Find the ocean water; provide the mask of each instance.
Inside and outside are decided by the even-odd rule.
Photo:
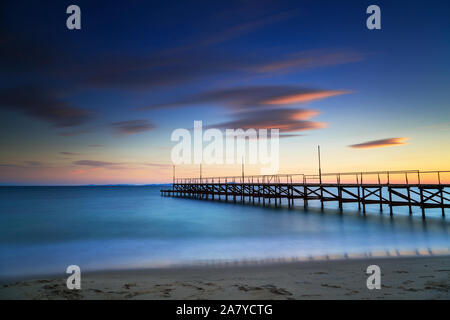
[[[429,253],[447,251],[450,247],[449,236],[450,224],[448,218],[442,219],[439,211],[431,213],[425,224],[420,218],[420,212],[416,211],[411,218],[405,209],[395,208],[396,215],[392,220],[387,212],[380,214],[377,206],[369,207],[365,216],[353,205],[344,204],[343,214],[337,210],[337,204],[330,204],[322,211],[318,205],[311,202],[308,210],[304,210],[299,200],[295,209],[256,206],[178,198],[160,197],[159,186],[116,186],[112,187],[0,187],[0,281],[50,274],[64,274],[68,265],[77,265],[84,271],[156,267],[192,264],[239,263],[277,260],[281,261],[337,255],[351,256],[361,254],[370,255],[384,252],[395,255],[404,252]]]

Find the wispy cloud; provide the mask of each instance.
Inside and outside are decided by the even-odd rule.
[[[300,109],[279,109],[275,110],[264,110],[253,112],[235,113],[235,119],[230,121],[212,125],[210,127],[222,129],[235,129],[239,128],[246,129],[252,128],[257,129],[280,129],[280,133],[287,132],[297,132],[325,128],[328,124],[321,122],[319,122],[308,120],[320,114],[317,110]]]
[[[124,121],[112,123],[111,125],[117,133],[125,135],[127,135],[139,133],[152,130],[155,129],[155,125],[154,125],[147,120],[131,120],[129,121]]]
[[[59,154],[64,155],[71,156],[80,155],[79,153],[69,152],[59,152]]]
[[[327,98],[344,94],[351,93],[351,91],[345,90],[320,90],[322,91],[317,91],[297,93],[288,95],[282,96],[264,101],[261,103],[272,105],[297,104],[305,103]]]
[[[88,160],[81,160],[77,161],[74,161],[73,164],[80,166],[99,167],[108,167],[116,165],[118,165],[121,163],[109,162],[104,161]]]
[[[25,164],[29,167],[39,167],[43,166],[43,163],[39,161],[29,160],[31,161],[24,161]]]
[[[152,105],[139,109],[144,110],[164,108],[179,107],[188,105],[209,104],[213,103],[223,105],[232,109],[243,109],[258,107],[265,107],[281,105],[306,103],[325,98],[346,94],[352,92],[347,90],[330,90],[306,88],[302,87],[276,85],[268,85],[264,86],[250,86],[238,87],[214,90],[202,93],[173,102],[164,104]]]
[[[30,87],[15,87],[17,88],[0,89],[0,108],[11,109],[48,122],[57,127],[70,127],[83,124],[92,117],[92,112],[80,108],[74,107],[54,93],[44,88]]]
[[[170,164],[154,163],[145,163],[144,165],[152,167],[162,168],[166,168],[171,167],[173,166]]]
[[[227,53],[211,49],[203,49],[185,52],[159,53],[149,53],[138,56],[106,56],[99,60],[86,61],[81,65],[65,72],[80,80],[81,85],[88,87],[119,87],[123,89],[146,89],[155,87],[180,85],[219,76],[227,76],[232,79],[237,79],[245,75],[258,75],[280,73],[297,72],[307,69],[336,65],[340,65],[359,61],[363,59],[362,55],[358,53],[347,51],[328,50],[297,52],[281,58],[262,54],[256,57],[247,53]]]
[[[193,39],[191,44],[181,46],[168,50],[168,52],[183,52],[194,49],[198,49],[203,47],[207,47],[232,40],[233,39],[243,36],[259,29],[265,26],[290,19],[299,14],[297,12],[289,11],[286,11],[264,16],[258,16],[244,22],[237,23],[217,32],[209,32],[204,36],[197,39]],[[227,18],[227,20],[236,16],[234,10]]]
[[[295,52],[276,61],[272,61],[255,67],[255,71],[263,73],[286,72],[291,72],[305,69],[346,64],[363,60],[363,56],[361,53],[348,50],[310,50],[308,51]]]
[[[64,131],[56,133],[60,136],[67,137],[69,137],[76,136],[92,132],[92,130],[90,129],[84,129],[82,130],[78,130]]]
[[[18,163],[6,163],[0,164],[0,167],[21,168],[47,168],[51,167],[51,166],[40,161],[32,160],[25,160],[27,161],[22,161]]]
[[[405,142],[410,139],[409,138],[403,137],[398,137],[396,138],[391,138],[376,140],[366,142],[357,144],[354,144],[349,146],[350,148],[361,149],[377,148],[386,147],[396,146],[408,144]]]

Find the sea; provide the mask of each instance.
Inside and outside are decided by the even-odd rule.
[[[367,206],[367,213],[363,214],[355,204],[345,204],[341,212],[336,203],[327,203],[323,211],[318,204],[311,200],[306,210],[301,201],[296,202],[294,208],[269,206],[183,198],[161,197],[160,190],[164,186],[146,186],[15,187],[0,187],[0,281],[4,282],[19,279],[65,274],[68,265],[77,265],[84,272],[126,269],[163,268],[203,265],[218,266],[329,259],[348,259],[360,257],[450,254],[450,218],[442,218],[440,209],[427,210],[427,219],[423,222],[419,208],[409,215],[407,208],[394,208],[394,216],[390,217],[388,207],[381,214],[378,205]]]

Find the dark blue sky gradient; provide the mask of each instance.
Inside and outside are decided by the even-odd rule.
[[[450,44],[449,2],[444,1],[152,1],[1,1],[0,38],[2,42],[0,57],[0,123],[4,132],[0,141],[3,152],[0,163],[17,164],[38,157],[43,163],[61,148],[83,150],[86,145],[96,143],[108,146],[108,151],[96,156],[106,158],[146,147],[170,147],[170,131],[179,127],[191,128],[193,120],[202,120],[210,126],[233,120],[232,102],[215,98],[201,104],[201,96],[229,89],[270,86],[341,92],[327,98],[291,107],[320,111],[319,117],[306,120],[326,123],[328,128],[305,132],[315,138],[307,144],[327,143],[344,148],[350,144],[389,137],[412,137],[424,144],[435,136],[441,142],[448,134],[426,132],[419,137],[413,136],[419,126],[444,126],[450,122],[449,104]],[[73,31],[66,29],[66,7],[72,4],[80,5],[82,15],[82,30]],[[382,29],[370,31],[365,26],[367,5],[378,4],[382,12]],[[122,121],[144,121],[148,124],[142,132],[129,132],[126,137],[118,137],[113,124]],[[154,162],[168,162],[167,153],[154,152]],[[289,62],[299,57],[313,63],[290,67]],[[287,64],[283,68],[271,69],[267,66]],[[28,106],[24,97],[37,102]],[[138,152],[134,156],[139,159],[142,155]]]

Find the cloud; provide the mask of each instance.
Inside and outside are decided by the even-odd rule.
[[[58,132],[58,134],[59,136],[68,137],[76,136],[84,134],[89,133],[92,131],[90,130],[72,130],[74,131],[70,131]]]
[[[48,122],[57,127],[68,127],[77,126],[83,124],[91,118],[92,113],[83,109],[74,107],[53,93],[43,88],[31,87],[15,87],[17,88],[0,89],[0,108],[3,108],[18,111],[28,115]]]
[[[362,149],[375,148],[388,147],[402,145],[408,144],[405,141],[409,140],[409,138],[403,137],[398,137],[396,138],[392,138],[377,140],[370,141],[362,143],[350,145],[349,148]]]
[[[42,162],[33,160],[26,160],[28,161],[23,161],[19,164],[15,163],[8,163],[0,164],[0,167],[22,168],[48,168],[52,166],[47,165]]]
[[[293,138],[306,136],[303,134],[281,134],[280,133],[279,138]]]
[[[59,154],[70,156],[79,155],[79,153],[69,152],[59,152]]]
[[[317,100],[340,95],[349,93],[352,91],[344,90],[331,90],[315,89],[291,86],[273,85],[267,85],[263,86],[249,86],[221,89],[210,91],[196,95],[170,103],[153,105],[139,109],[144,110],[175,107],[181,107],[186,105],[201,104],[210,104],[212,103],[221,104],[233,109],[243,109],[258,107],[265,107],[281,105],[291,105],[311,102]]]
[[[256,72],[264,73],[285,72],[291,72],[305,69],[344,64],[355,62],[363,60],[363,55],[357,52],[346,50],[309,50],[307,51],[303,51],[290,54],[282,59],[264,64],[255,67]]]
[[[176,51],[189,50],[189,49],[205,47],[225,42],[244,35],[250,33],[267,25],[286,20],[291,19],[298,14],[295,12],[289,11],[285,11],[263,17],[259,17],[245,22],[240,23],[227,27],[220,32],[210,33],[205,37],[202,38],[197,41],[193,41],[193,44],[188,45],[179,47],[175,49]],[[228,19],[236,17],[235,10],[233,10],[228,18]]]
[[[112,123],[111,126],[115,129],[117,133],[127,135],[134,134],[151,130],[155,129],[155,126],[153,124],[146,120],[131,120],[129,121],[124,121]]]
[[[237,128],[247,129],[251,128],[258,129],[280,129],[280,132],[298,132],[324,128],[328,125],[322,122],[310,121],[309,119],[319,114],[319,111],[304,109],[278,109],[276,110],[263,110],[255,112],[248,112],[235,114],[235,119],[231,121],[221,123],[210,126],[210,128],[227,129],[239,129]]]
[[[342,90],[320,90],[322,91],[317,91],[297,93],[289,95],[282,96],[269,100],[263,101],[264,104],[275,105],[294,104],[305,103],[340,95],[349,93],[352,91]]]
[[[39,161],[25,161],[23,162],[27,165],[25,166],[32,167],[39,167],[43,166],[43,163]]]
[[[169,164],[151,163],[145,163],[146,166],[161,168],[165,168],[173,166]]]
[[[90,88],[119,87],[125,89],[146,89],[155,87],[179,85],[209,78],[226,75],[236,79],[244,75],[255,75],[298,72],[308,69],[356,62],[363,59],[362,54],[348,50],[332,49],[301,51],[280,57],[262,53],[257,55],[246,53],[236,53],[226,52],[212,48],[202,48],[202,44],[195,44],[194,47],[188,47],[154,53],[142,53],[138,55],[115,55],[111,54],[86,60],[82,58],[63,69],[64,74],[58,74],[60,67],[56,65],[54,73],[61,77],[68,76],[79,81],[81,85]],[[222,42],[220,38],[213,37],[205,42],[211,44]]]
[[[223,48],[215,48],[214,45],[236,38],[269,24],[288,19],[294,16],[292,12],[282,12],[276,14],[256,18],[232,25],[225,22],[218,32],[206,32],[206,35],[198,40],[192,40],[191,44],[164,49],[158,52],[123,53],[119,54],[112,52],[92,56],[80,55],[74,47],[66,46],[54,42],[38,41],[30,36],[17,33],[0,36],[0,43],[4,49],[0,53],[0,67],[8,72],[39,72],[32,77],[38,81],[44,78],[53,80],[54,86],[68,84],[73,88],[81,89],[104,88],[119,88],[127,90],[142,90],[155,87],[180,85],[219,76],[230,76],[235,79],[247,75],[256,75],[286,72],[296,72],[306,69],[356,62],[363,59],[362,54],[346,49],[328,49],[299,51],[286,55],[260,52],[256,55],[248,52],[225,52]]]
[[[103,161],[87,160],[81,160],[73,162],[73,164],[80,166],[100,167],[106,167],[111,166],[118,165],[121,163],[107,162]]]

